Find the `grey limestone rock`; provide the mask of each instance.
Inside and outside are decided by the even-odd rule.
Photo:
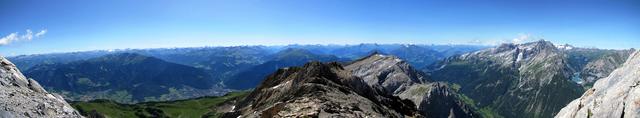
[[[41,118],[76,118],[83,117],[74,109],[62,98],[50,93],[45,90],[35,81],[31,79],[27,79],[16,67],[15,65],[3,57],[0,57],[0,63],[2,67],[0,67],[0,117],[5,118],[11,118],[15,117],[20,118],[28,117]]]
[[[595,118],[635,118],[640,117],[640,85],[640,60],[640,51],[633,53],[621,67],[615,70],[607,77],[596,81],[593,87],[585,92],[581,97],[571,102],[558,113],[555,117],[558,118],[586,118],[590,117]]]

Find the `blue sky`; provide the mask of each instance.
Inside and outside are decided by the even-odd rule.
[[[251,45],[316,44],[398,43],[431,44],[496,44],[506,42],[524,42],[541,38],[560,44],[566,43],[577,46],[620,49],[640,47],[640,1],[609,0],[587,1],[583,0],[567,1],[528,0],[502,1],[436,1],[418,0],[414,1],[396,0],[241,0],[195,1],[172,0],[160,1],[143,0],[125,1],[95,1],[79,0],[75,1],[25,0],[1,0],[0,5],[0,47],[0,55],[12,55],[108,49],[176,47]]]

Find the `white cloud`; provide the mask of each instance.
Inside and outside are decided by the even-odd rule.
[[[537,39],[542,39],[542,37],[540,36],[535,36],[530,33],[518,33],[516,37],[514,38],[493,39],[475,39],[465,42],[464,44],[478,45],[482,45],[493,46],[502,44],[507,43],[520,44],[529,42],[533,41]]]
[[[29,29],[27,29],[26,32],[26,34],[22,36],[22,39],[28,40],[32,40],[33,38],[33,32]]]
[[[45,30],[42,30],[34,35],[36,36],[34,37],[40,37],[47,33],[47,29],[43,29]]]
[[[47,33],[47,30],[45,29],[40,31],[34,35],[34,33],[29,29],[27,29],[24,35],[21,35],[17,32],[12,33],[4,37],[0,38],[0,45],[7,45],[13,42],[21,40],[27,40],[27,41],[31,40],[35,38],[38,38],[42,36]]]
[[[1,38],[0,41],[0,45],[6,45],[10,43],[11,42],[16,41],[14,40],[19,40],[18,36],[17,35],[17,31],[16,33],[12,33],[6,36]]]
[[[517,37],[513,39],[512,39],[511,43],[518,44],[522,43],[527,42],[532,39],[531,34],[527,33],[519,33],[518,36],[519,37]]]

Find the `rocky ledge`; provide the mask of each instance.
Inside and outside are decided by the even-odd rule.
[[[0,117],[5,118],[23,118],[27,117],[42,118],[78,118],[82,116],[65,101],[61,96],[49,93],[40,86],[37,82],[32,79],[28,79],[17,69],[15,65],[3,57],[0,57]]]

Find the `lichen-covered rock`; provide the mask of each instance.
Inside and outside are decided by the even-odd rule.
[[[598,80],[591,89],[587,90],[581,97],[571,102],[556,115],[557,118],[586,118],[590,117],[595,118],[635,118],[640,117],[640,85],[640,61],[640,50],[633,53],[621,67],[613,71],[608,77]]]
[[[5,118],[23,118],[27,117],[42,118],[77,118],[82,116],[74,109],[61,97],[49,93],[45,90],[35,81],[31,79],[27,79],[16,67],[15,65],[7,60],[3,57],[0,57],[0,117]]]

